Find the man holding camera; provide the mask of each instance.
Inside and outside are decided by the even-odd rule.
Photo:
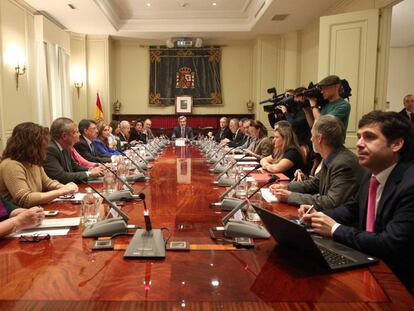
[[[341,81],[339,77],[335,75],[330,75],[321,80],[318,84],[324,99],[329,102],[321,108],[320,108],[316,98],[309,98],[310,108],[306,108],[304,109],[309,126],[312,127],[315,120],[316,120],[322,115],[326,115],[328,114],[333,115],[343,122],[346,131],[348,124],[350,111],[351,107],[349,103],[344,99],[340,96],[341,88]]]

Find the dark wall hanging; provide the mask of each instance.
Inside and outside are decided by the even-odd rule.
[[[150,46],[150,85],[149,102],[150,106],[162,106],[175,105],[176,96],[192,96],[194,106],[203,106],[222,105],[221,77],[220,73],[221,53],[221,47],[187,48],[169,48],[157,46]]]

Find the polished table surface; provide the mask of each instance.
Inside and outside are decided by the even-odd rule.
[[[273,239],[255,241],[255,250],[167,252],[166,260],[123,260],[123,251],[91,251],[92,239],[81,239],[81,229],[75,228],[70,231],[68,236],[53,236],[51,240],[34,243],[19,243],[17,239],[0,240],[0,310],[70,309],[75,310],[98,309],[167,310],[259,310],[287,309],[316,310],[349,309],[373,310],[383,309],[406,310],[414,307],[414,299],[384,263],[368,268],[329,274],[310,263],[302,256],[279,249]],[[209,227],[219,226],[224,213],[210,208],[209,203],[217,200],[223,189],[212,185],[215,176],[209,174],[207,164],[196,147],[168,147],[155,163],[150,173],[152,179],[146,183],[134,183],[135,193],[144,191],[154,228],[167,227],[172,231],[172,240],[185,241],[196,244],[213,244],[208,232]],[[129,202],[122,208],[130,215],[130,223],[143,225],[143,206],[141,202]],[[79,215],[80,205],[59,202],[47,205],[46,209],[60,209],[59,217],[73,217]],[[297,210],[284,204],[265,205],[283,214],[294,214]],[[115,243],[127,243],[130,237],[118,237]]]

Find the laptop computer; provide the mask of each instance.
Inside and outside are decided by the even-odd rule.
[[[307,258],[311,258],[319,264],[332,271],[347,269],[366,266],[378,263],[378,259],[374,257],[370,256],[351,248],[327,238],[309,233],[305,226],[294,221],[281,216],[260,207],[252,205],[260,217],[265,226],[273,238],[277,241],[279,245],[288,247],[304,254]]]

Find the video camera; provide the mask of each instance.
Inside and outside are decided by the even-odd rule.
[[[308,89],[305,90],[296,94],[296,96],[303,96],[306,98],[316,98],[318,105],[318,106],[322,107],[326,105],[328,101],[324,99],[322,94],[321,87],[310,82]],[[349,99],[350,96],[352,96],[351,92],[352,90],[347,80],[345,79],[341,79],[341,84],[339,96],[343,98]]]
[[[267,93],[269,94],[273,94],[274,95],[270,98],[265,100],[260,101],[260,104],[270,103],[274,103],[272,105],[268,105],[263,107],[265,112],[270,113],[276,113],[276,114],[280,111],[281,113],[280,109],[277,108],[278,103],[282,100],[284,99],[284,94],[281,94],[277,95],[277,92],[275,88],[274,87],[272,88],[267,89]]]

